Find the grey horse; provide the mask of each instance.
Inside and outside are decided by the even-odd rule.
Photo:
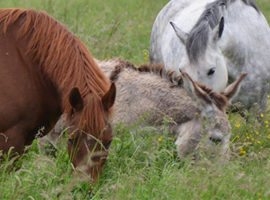
[[[159,13],[154,23],[152,30],[150,46],[150,61],[153,63],[163,63],[167,69],[181,70],[186,72],[195,80],[212,88],[217,91],[221,91],[225,88],[228,81],[230,83],[236,80],[244,71],[250,75],[243,82],[241,91],[234,102],[240,102],[250,109],[257,102],[261,111],[266,111],[267,95],[270,91],[269,81],[270,77],[270,31],[269,26],[265,18],[253,0],[171,0]]]

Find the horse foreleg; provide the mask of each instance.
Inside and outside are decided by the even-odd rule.
[[[17,128],[12,128],[8,130],[0,133],[0,152],[1,150],[3,154],[9,154],[10,152],[14,153],[18,153],[19,155],[23,153],[25,142],[25,138],[23,133],[21,132],[23,131],[18,131]]]

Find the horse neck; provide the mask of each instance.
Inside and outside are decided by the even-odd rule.
[[[106,77],[98,67],[95,61],[90,54],[90,52],[88,56],[88,51],[84,45],[78,40],[76,42],[81,43],[82,46],[76,44],[74,48],[78,47],[80,52],[80,56],[71,61],[71,63],[61,63],[63,64],[58,66],[53,70],[46,66],[45,70],[58,87],[60,92],[62,95],[62,103],[65,108],[68,103],[68,97],[71,91],[74,87],[78,87],[79,90],[83,98],[84,98],[91,93],[99,97],[103,96],[108,88],[108,80]],[[85,48],[81,50],[80,48]]]

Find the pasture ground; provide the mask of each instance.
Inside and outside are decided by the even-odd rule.
[[[138,130],[138,123],[131,127],[118,126],[114,132],[122,134],[116,136],[111,146],[111,151],[99,184],[93,185],[86,181],[79,181],[73,176],[69,159],[64,145],[60,148],[55,157],[42,155],[38,150],[36,141],[18,161],[19,170],[11,169],[12,160],[6,162],[0,166],[0,200],[79,199],[147,199],[240,199],[270,199],[270,113],[269,109],[264,117],[264,124],[260,124],[255,120],[256,116],[249,114],[250,119],[248,124],[239,114],[230,114],[230,118],[233,134],[231,138],[231,145],[232,155],[229,161],[224,164],[218,158],[210,160],[205,156],[199,161],[193,162],[188,159],[184,161],[178,161],[175,151],[174,138],[167,134],[166,124],[161,132],[155,135],[152,130]],[[0,4],[1,8],[12,7],[33,8],[46,11],[67,26],[85,42],[89,49],[96,58],[101,59],[116,57],[121,57],[137,64],[149,61],[148,48],[151,28],[158,11],[166,4],[167,0],[108,0],[104,1],[96,0],[7,0],[1,0]],[[270,22],[270,0],[257,0],[258,5]]]

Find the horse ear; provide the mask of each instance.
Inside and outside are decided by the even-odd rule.
[[[225,88],[225,90],[220,94],[222,94],[229,100],[227,101],[231,101],[238,93],[240,89],[242,80],[247,76],[247,73],[242,73],[244,74],[241,74],[239,78],[235,81]]]
[[[182,76],[185,90],[186,90],[192,99],[200,103],[203,107],[207,104],[212,104],[211,98],[209,96],[202,88],[200,88],[198,84],[194,82],[190,76],[187,73],[183,72],[182,71]]]
[[[110,88],[107,92],[102,98],[102,103],[104,107],[104,109],[108,111],[113,105],[115,101],[116,93],[116,87],[114,82],[112,82]]]
[[[77,111],[78,111],[82,110],[83,106],[83,100],[80,93],[78,88],[76,87],[72,89],[69,95],[69,101],[72,107]]]
[[[188,38],[188,34],[182,31],[176,24],[171,21],[170,23],[174,30],[177,36],[184,45],[185,45]]]
[[[222,36],[224,29],[224,17],[221,17],[219,24],[219,25],[214,28],[213,33],[214,33],[213,40],[215,41],[219,40]]]

